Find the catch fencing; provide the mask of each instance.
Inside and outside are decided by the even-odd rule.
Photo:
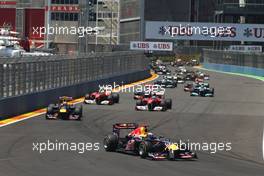
[[[75,85],[91,81],[134,72],[147,70],[148,65],[148,61],[142,52],[115,52],[112,53],[81,54],[77,56],[69,56],[57,55],[46,57],[10,58],[0,59],[0,99],[34,93],[43,91],[53,89]]]
[[[252,53],[236,52],[221,50],[216,50],[204,49],[203,52],[203,58],[205,63],[224,64],[229,65],[233,65],[247,67],[259,68],[264,69],[264,53]]]

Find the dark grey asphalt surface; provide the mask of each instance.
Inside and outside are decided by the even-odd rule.
[[[112,106],[84,106],[84,114],[85,118],[82,122],[68,121],[46,121],[43,116],[34,118],[15,124],[0,129],[0,175],[7,176],[70,176],[74,175],[83,176],[111,176],[116,175],[139,176],[161,175],[202,176],[264,176],[264,164],[262,160],[262,136],[264,120],[264,95],[263,82],[247,78],[216,73],[211,73],[211,79],[210,83],[215,89],[215,98],[190,97],[188,93],[184,93],[182,87],[167,90],[167,96],[173,98],[173,110],[166,112],[135,112],[134,107],[135,103],[131,94],[121,94],[120,104]],[[202,151],[198,151],[199,160],[194,162],[174,161],[159,161],[143,160],[138,157],[115,153],[106,153],[102,148],[98,151],[86,152],[82,154],[72,151],[58,151],[39,153],[32,150],[32,143],[52,141],[69,142],[102,142],[104,135],[111,132],[112,124],[118,122],[132,122],[147,123],[154,132],[171,138],[189,140],[197,142],[232,142],[232,150],[228,152],[223,151],[212,154]]]

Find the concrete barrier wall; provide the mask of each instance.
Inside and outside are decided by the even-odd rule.
[[[82,83],[75,85],[43,91],[30,94],[13,97],[5,98],[0,100],[0,120],[28,112],[43,108],[48,106],[48,104],[58,102],[58,98],[61,96],[70,96],[74,98],[78,98],[82,97],[87,93],[98,90],[99,85],[107,85],[115,83],[121,85],[130,83],[145,79],[151,76],[148,69],[144,71],[131,72],[129,73],[115,76],[97,80]],[[122,98],[120,101],[122,102]]]
[[[203,63],[203,67],[208,69],[221,71],[226,72],[228,72],[237,73],[250,75],[259,76],[263,77],[264,75],[264,69],[258,68],[249,67],[245,66],[230,65],[224,64],[207,63]]]

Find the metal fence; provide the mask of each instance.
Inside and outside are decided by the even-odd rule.
[[[99,53],[86,55],[82,54],[78,56],[60,56],[42,57],[34,58],[36,57],[24,58],[0,59],[0,99],[2,98],[27,94],[41,91],[51,89],[82,83],[93,80],[110,77],[116,75],[128,73],[136,71],[147,70],[148,61],[142,53],[128,52],[119,52],[117,53]]]
[[[203,58],[205,63],[225,64],[232,65],[242,66],[258,68],[264,68],[264,53],[248,53],[236,52],[220,50],[214,50],[204,49],[203,52]]]

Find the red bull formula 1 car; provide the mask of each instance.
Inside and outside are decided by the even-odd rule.
[[[142,158],[148,158],[156,160],[166,159],[171,160],[197,160],[197,154],[187,149],[181,149],[178,143],[170,142],[172,141],[168,139],[163,137],[157,137],[151,133],[148,133],[147,126],[140,126],[134,123],[120,123],[113,125],[113,133],[108,135],[104,139],[104,147],[107,152],[120,152],[130,154],[138,155]],[[125,136],[123,133],[125,130]],[[129,133],[126,132],[129,130]]]
[[[47,109],[46,118],[47,120],[54,119],[71,120],[81,120],[82,116],[82,106],[80,106],[78,107],[69,102],[70,101],[74,99],[71,97],[64,96],[59,98],[59,103],[55,104],[50,104]]]
[[[115,93],[113,93],[110,91],[101,90],[96,92],[95,92],[85,95],[84,103],[86,104],[90,104],[105,105],[112,105],[116,103],[119,103],[119,94]]]

